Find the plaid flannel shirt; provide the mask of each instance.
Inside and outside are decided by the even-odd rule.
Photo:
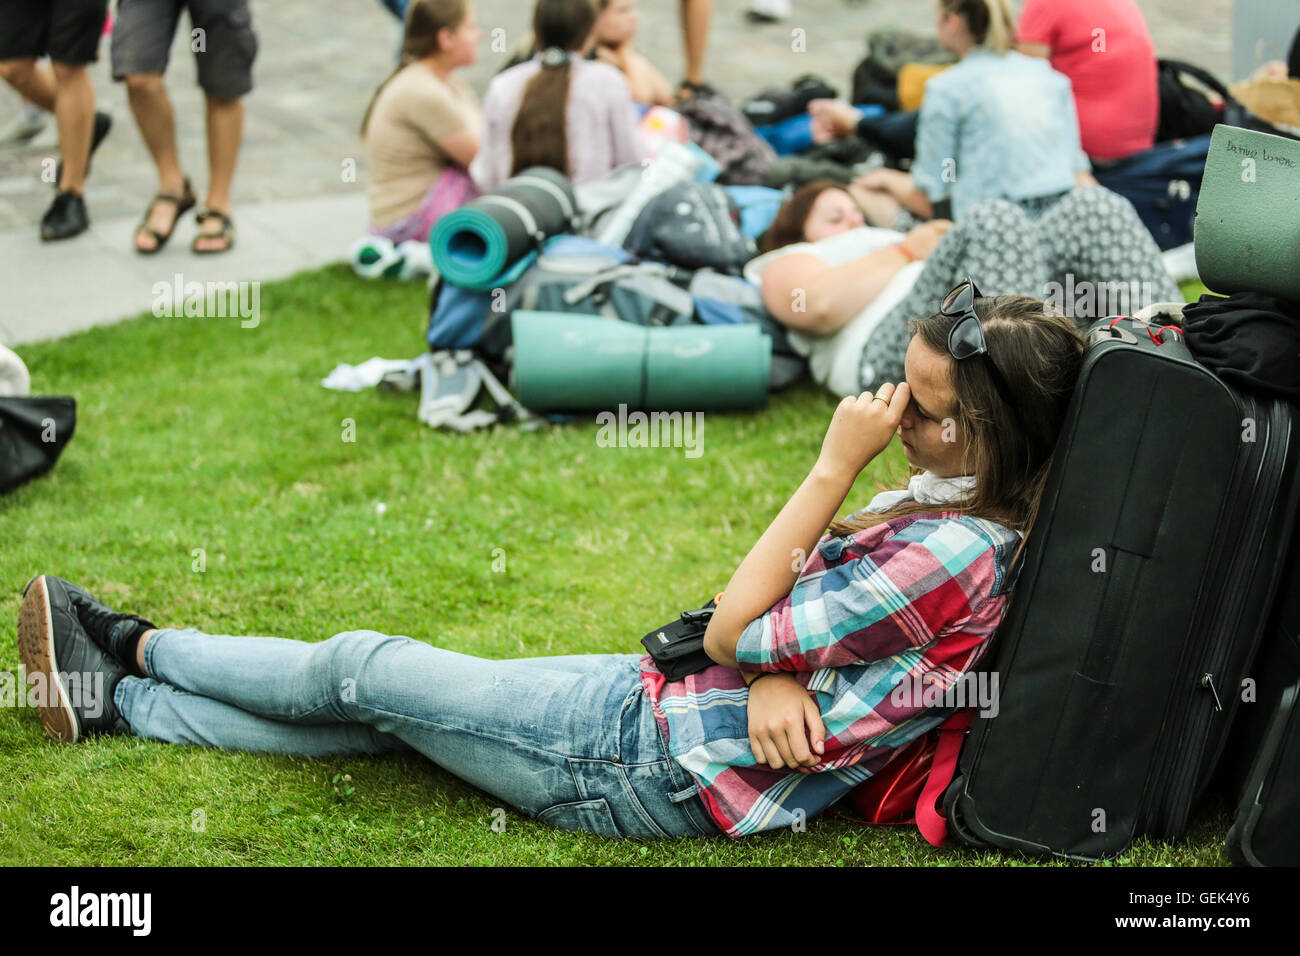
[[[849,536],[822,538],[787,596],[744,628],[734,653],[742,671],[789,671],[815,697],[826,729],[824,753],[814,767],[776,770],[757,764],[749,743],[746,685],[739,671],[719,664],[678,681],[668,681],[647,654],[641,660],[641,677],[673,757],[696,778],[704,804],[719,827],[731,837],[788,826],[816,815],[882,767],[899,747],[952,715],[953,707],[899,706],[889,695],[902,680],[922,678],[947,689],[980,660],[1000,619],[1017,572],[1008,567],[1020,534],[997,523],[952,512],[906,515]]]

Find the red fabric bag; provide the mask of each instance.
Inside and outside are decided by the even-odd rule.
[[[961,744],[973,718],[971,708],[959,710],[938,727],[905,744],[881,770],[851,791],[847,799],[858,816],[838,815],[861,824],[900,825],[915,824],[929,843],[939,847],[947,841],[947,822],[936,805],[954,776]]]

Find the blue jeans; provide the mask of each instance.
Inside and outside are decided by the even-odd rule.
[[[389,636],[366,630],[346,632],[316,644],[278,638],[206,635],[195,630],[162,629],[145,644],[146,678],[123,677],[113,698],[136,737],[211,747],[320,757],[414,751],[533,818],[557,827],[612,837],[695,837],[720,833],[700,799],[695,779],[672,758],[639,678],[639,655],[582,655],[493,661],[455,653],[403,636]]]

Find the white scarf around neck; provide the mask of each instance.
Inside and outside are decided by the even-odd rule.
[[[879,492],[864,510],[874,513],[886,512],[900,502],[911,501],[936,505],[949,503],[965,497],[975,486],[975,476],[940,477],[927,470],[910,478],[907,489]]]

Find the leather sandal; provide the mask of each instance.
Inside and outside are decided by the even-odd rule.
[[[204,233],[200,231],[196,236],[192,245],[192,251],[197,254],[215,254],[228,251],[233,245],[235,236],[233,222],[229,216],[217,210],[209,208],[205,208],[196,213],[196,221],[200,226],[209,219],[215,218],[220,220],[222,225],[221,231],[217,233]],[[212,240],[225,240],[225,245],[219,248],[205,249],[198,248],[198,244],[201,239]]]
[[[161,251],[171,236],[182,215],[196,205],[196,198],[187,177],[184,181],[184,192],[181,196],[160,192],[153,197],[143,219],[135,232],[136,237],[143,231],[154,238],[155,246],[151,249],[141,249],[138,244],[133,244],[138,254],[150,255]],[[160,202],[169,203],[175,206],[175,212],[171,228],[163,235],[150,226],[148,221],[155,205]]]

